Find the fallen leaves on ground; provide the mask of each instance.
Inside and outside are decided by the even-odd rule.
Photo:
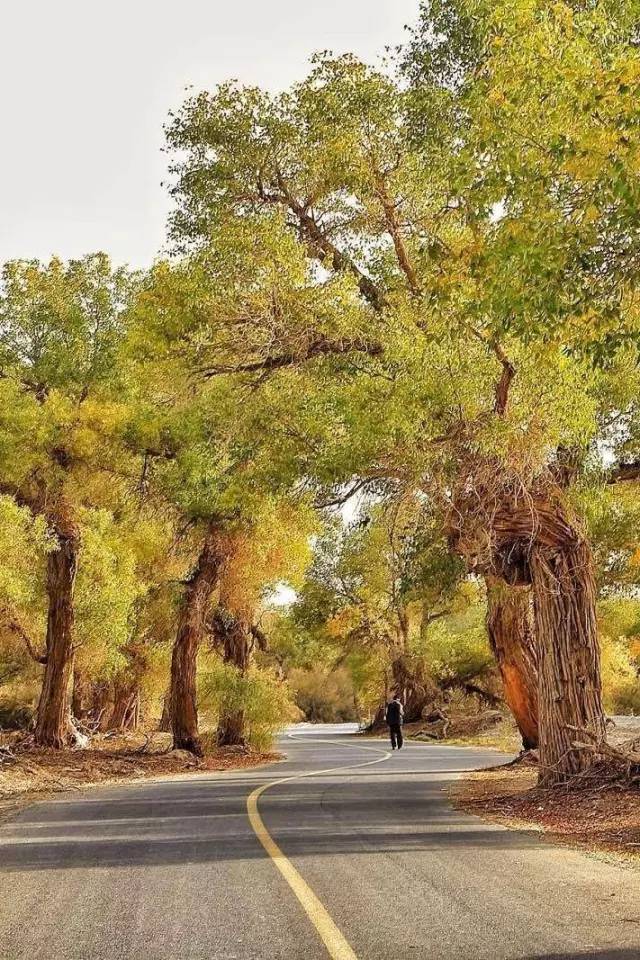
[[[573,785],[542,789],[537,786],[537,765],[526,761],[515,765],[474,772],[453,787],[452,797],[456,805],[465,811],[508,826],[540,830],[546,839],[569,844],[595,851],[599,850],[621,854],[640,865],[640,785],[606,778],[595,778],[579,788]]]

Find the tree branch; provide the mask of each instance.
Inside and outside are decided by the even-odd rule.
[[[640,461],[626,464],[619,464],[610,472],[607,479],[607,484],[612,485],[621,482],[635,481],[640,479]]]
[[[301,233],[317,249],[318,257],[323,263],[327,259],[332,261],[334,269],[339,272],[349,272],[355,277],[362,295],[376,312],[381,312],[385,305],[385,298],[382,292],[370,277],[365,274],[356,263],[333,243],[315,220],[308,212],[307,207],[299,202],[291,193],[280,171],[277,169],[277,182],[282,195],[283,201],[297,218]]]
[[[291,351],[249,362],[236,364],[225,364],[202,368],[198,371],[208,380],[218,375],[260,372],[267,373],[317,357],[344,354],[355,352],[365,353],[369,356],[375,357],[383,355],[383,347],[380,343],[357,340],[333,341],[327,339],[323,336],[319,336],[299,351]]]
[[[506,413],[510,386],[516,374],[516,368],[509,359],[499,342],[478,328],[471,327],[473,334],[484,343],[495,355],[502,366],[502,373],[495,387],[494,413],[502,418]]]
[[[21,638],[30,656],[34,661],[43,665],[47,663],[47,658],[46,654],[39,654],[30,636],[19,621],[15,614],[4,609],[2,612],[5,618],[5,624],[8,629]]]
[[[409,257],[397,216],[396,207],[388,193],[384,178],[380,172],[376,171],[375,176],[375,190],[382,206],[386,226],[393,243],[399,265],[407,280],[411,293],[417,296],[421,292],[417,276]]]

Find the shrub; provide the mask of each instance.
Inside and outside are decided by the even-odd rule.
[[[288,723],[300,720],[300,714],[292,701],[288,686],[266,671],[253,667],[244,675],[235,667],[217,660],[211,660],[206,664],[199,680],[199,701],[202,708],[216,724],[222,713],[244,712],[246,725],[245,734],[247,744],[256,750],[263,751],[271,748],[275,734]]]
[[[494,660],[489,645],[484,620],[484,610],[480,605],[476,605],[459,614],[436,621],[430,626],[422,640],[421,647],[427,663],[429,672],[436,682],[454,680],[463,682],[481,678],[491,671],[494,665]]]
[[[354,693],[354,686],[347,670],[343,669],[330,670],[321,667],[310,669],[294,669],[289,676],[289,682],[295,694],[295,702],[309,722],[326,723],[354,721],[358,719]]]
[[[606,710],[613,714],[640,714],[640,678],[638,674],[637,663],[633,657],[628,639],[624,637],[612,638],[604,635],[601,640],[603,691]]]
[[[31,726],[35,719],[35,712],[33,707],[29,704],[19,699],[15,699],[9,695],[0,700],[0,729],[11,730],[26,730]]]

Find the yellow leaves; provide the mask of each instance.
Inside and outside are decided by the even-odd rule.
[[[295,505],[284,500],[279,502],[265,498],[261,510],[250,527],[238,530],[232,556],[225,571],[221,594],[226,605],[236,613],[254,616],[262,598],[280,582],[285,582],[295,587],[300,584],[312,557],[311,535],[317,531],[318,520],[315,514],[304,502]]]
[[[551,5],[552,12],[557,24],[566,33],[572,33],[574,26],[574,16],[573,11],[567,3],[561,2],[556,2]]]
[[[489,92],[487,100],[493,104],[498,106],[502,106],[506,101],[504,93],[500,89],[494,88]]]
[[[640,58],[636,52],[617,64],[617,71],[615,77],[619,85],[623,85],[634,86],[640,83]]]
[[[590,204],[585,210],[583,217],[583,223],[588,224],[597,221],[600,216],[600,209],[594,204]]]

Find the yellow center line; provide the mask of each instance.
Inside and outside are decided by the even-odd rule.
[[[263,847],[292,890],[323,942],[332,960],[357,960],[356,955],[322,903],[297,870],[275,842],[267,830],[258,809],[258,800],[266,790],[279,785],[302,779],[363,767],[382,762],[392,755],[387,751],[381,751],[373,747],[358,745],[358,749],[370,750],[383,755],[373,760],[355,764],[304,773],[271,781],[257,788],[247,797],[247,812],[252,827]],[[314,743],[331,743],[343,746],[347,745],[334,740],[313,740]]]

